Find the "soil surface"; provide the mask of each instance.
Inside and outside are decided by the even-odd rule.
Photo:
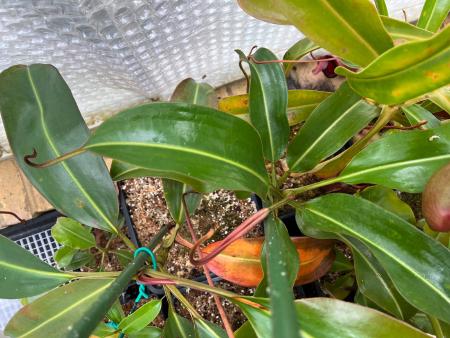
[[[125,181],[122,187],[126,194],[132,218],[142,245],[146,245],[164,224],[174,224],[164,198],[161,179],[155,178],[138,178]],[[256,212],[256,205],[249,199],[239,200],[233,192],[219,190],[203,196],[199,208],[191,216],[193,227],[197,237],[204,236],[212,226],[218,229],[209,242],[220,240],[224,238],[247,218]],[[189,250],[175,242],[168,254],[165,267],[169,273],[185,278],[194,279],[203,275],[203,269],[193,266],[189,260]],[[190,301],[204,318],[219,325],[222,325],[212,295],[195,290],[187,289],[185,294],[186,298]],[[238,308],[226,300],[221,300],[226,312],[234,329],[239,328],[246,319]],[[243,288],[221,280],[217,285],[222,288],[243,295],[252,295],[255,290],[250,288]],[[263,227],[260,225],[247,234],[247,237],[263,236]],[[180,235],[191,242],[192,240],[185,224],[179,231]],[[176,301],[177,312],[190,319],[189,313]]]

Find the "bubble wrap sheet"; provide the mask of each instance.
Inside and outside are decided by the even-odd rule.
[[[245,14],[238,6],[235,0],[131,0],[127,1],[113,0],[0,0],[0,71],[16,64],[51,63],[58,68],[68,83],[89,126],[97,125],[107,116],[124,108],[156,98],[167,98],[180,80],[189,77],[199,80],[206,74],[205,80],[216,87],[242,77],[237,64],[238,59],[233,50],[237,48],[247,51],[254,45],[265,46],[280,54],[302,36],[294,27],[275,25],[259,21]],[[403,18],[402,9],[406,11],[409,20],[417,19],[424,0],[386,0],[392,16]],[[8,156],[8,148],[3,126],[0,121],[0,156]]]

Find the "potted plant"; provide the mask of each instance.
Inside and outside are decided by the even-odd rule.
[[[448,165],[450,161],[449,86],[449,27],[438,30],[449,9],[447,1],[427,1],[417,26],[387,17],[384,1],[376,1],[380,15],[369,1],[277,1],[275,7],[271,1],[241,0],[240,5],[253,16],[276,23],[296,25],[309,39],[297,43],[282,61],[264,47],[239,58],[250,66],[249,95],[223,100],[216,111],[198,97],[207,89],[188,80],[184,85],[187,94],[175,102],[147,104],[128,109],[107,120],[90,134],[65,83],[56,69],[48,65],[14,66],[0,74],[0,107],[9,142],[20,167],[39,191],[61,212],[74,220],[59,229],[74,250],[96,246],[85,226],[101,229],[122,240],[129,248],[130,263],[120,272],[88,272],[60,271],[47,266],[5,238],[0,237],[1,298],[21,298],[47,293],[23,308],[8,324],[6,334],[19,337],[86,337],[96,330],[96,335],[160,336],[239,337],[350,337],[428,337],[424,330],[443,338],[448,335],[450,322],[450,251],[433,231],[448,232]],[[190,213],[198,203],[198,194],[223,189],[259,195],[264,207],[246,220],[222,241],[205,247],[201,245],[210,235],[177,240],[191,247],[191,261],[204,267],[206,275],[214,267],[228,279],[221,256],[238,244],[245,248],[242,236],[264,219],[265,237],[261,255],[261,274],[255,296],[243,296],[209,285],[169,275],[157,257],[177,239],[177,231],[182,224],[190,225]],[[364,306],[331,298],[295,299],[291,288],[306,269],[302,262],[305,257],[278,216],[287,205],[294,210],[301,232],[328,247],[337,240],[352,249],[353,269],[359,287],[354,301]],[[165,225],[146,248],[137,248],[122,232],[113,182],[100,156],[113,158],[112,177],[155,176],[164,178],[167,203],[178,226],[170,228]],[[309,91],[287,92],[285,73],[290,69],[279,64],[292,62],[320,46],[333,55],[330,59],[340,65],[335,72],[346,77],[346,82],[333,94]],[[235,333],[225,324],[225,330],[204,320],[175,286],[184,286],[210,292],[237,305],[249,320]],[[131,279],[143,285],[163,285],[171,309],[163,331],[149,325],[161,309],[161,300],[151,300],[126,317],[115,301]],[[428,222],[420,227],[405,212],[394,191],[421,193],[430,179],[423,208]],[[285,183],[293,175],[300,176],[313,174],[319,179],[309,184],[286,188]],[[179,300],[191,315],[192,323],[173,312],[173,297]],[[333,188],[310,201],[301,197],[304,193],[325,187]],[[364,130],[364,135],[346,150],[338,153],[342,146]],[[300,123],[300,128],[291,141],[289,125]],[[447,111],[442,119],[432,114],[435,110]],[[325,254],[318,267],[330,257]],[[142,292],[136,302],[146,295]]]

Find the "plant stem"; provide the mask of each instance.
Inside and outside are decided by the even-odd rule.
[[[230,323],[223,307],[219,297],[214,294],[213,297],[220,316],[221,318],[227,334],[229,338],[234,338],[234,333]],[[197,237],[193,228],[190,217],[187,205],[183,194],[182,198],[183,208],[184,208],[186,221],[189,230],[193,241],[197,243]],[[206,265],[202,265],[207,281],[209,286],[214,287],[214,283],[210,275],[210,272]],[[201,259],[203,256],[200,248],[197,248],[197,253]]]
[[[132,242],[126,235],[119,231],[118,231],[117,235],[127,246],[127,247],[133,251],[134,251],[138,248]]]
[[[436,317],[429,315],[428,316],[433,328],[433,330],[437,338],[446,338],[443,332],[440,324],[438,319]]]
[[[102,279],[116,277],[121,274],[121,271],[114,271],[112,272],[71,272],[72,275],[78,278],[83,279],[83,278],[88,279]]]
[[[317,182],[309,185],[298,187],[299,188],[288,189],[283,192],[286,197],[289,197],[297,195],[301,193],[302,193],[325,186],[335,183],[339,182],[343,179],[340,177],[336,177],[330,179]],[[289,202],[292,198],[285,198],[285,199],[279,202],[278,204],[282,202],[286,203],[285,204]]]
[[[197,312],[197,311],[189,302],[179,290],[173,285],[166,285],[165,288],[166,288],[182,303],[184,307],[188,310],[192,317],[199,319],[202,319],[201,315]],[[172,303],[171,300],[170,303]]]

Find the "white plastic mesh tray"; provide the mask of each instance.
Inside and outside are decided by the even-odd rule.
[[[55,252],[60,246],[51,236],[51,231],[49,229],[20,239],[15,242],[20,245],[45,262],[53,266],[57,266],[53,258]],[[22,307],[21,303],[17,300],[0,299],[0,336],[10,318]]]
[[[54,0],[0,0],[0,71],[14,64],[51,63],[58,67],[71,88],[82,112],[90,126],[100,123],[106,116],[119,110],[158,97],[165,98],[171,93],[178,82],[188,77],[200,80],[204,74],[208,82],[215,86],[227,83],[241,77],[237,64],[238,59],[233,50],[239,48],[247,51],[254,45],[265,46],[280,54],[302,36],[294,27],[274,25],[251,18],[238,7],[236,0]],[[409,21],[417,18],[424,0],[386,0],[391,14],[402,19],[402,8],[407,13]],[[0,121],[0,155],[8,155],[7,141]]]

